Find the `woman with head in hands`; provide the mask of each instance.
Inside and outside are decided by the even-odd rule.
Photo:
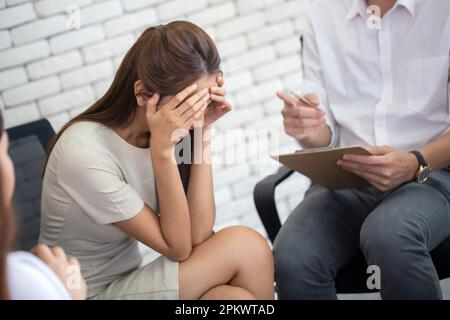
[[[188,22],[178,21],[162,26],[148,28],[126,54],[108,91],[91,107],[68,123],[57,136],[50,150],[45,171],[42,207],[41,243],[60,246],[80,260],[82,272],[88,283],[88,297],[94,299],[272,299],[274,294],[272,254],[264,238],[254,231],[243,227],[230,227],[214,233],[215,208],[208,136],[214,122],[232,108],[225,98],[219,54],[212,40],[202,29]],[[174,157],[174,151],[180,137],[187,135],[194,125],[202,131],[203,140],[193,142],[203,155],[202,161],[187,165],[180,172]],[[154,255],[151,262],[143,266],[138,241],[150,248]]]

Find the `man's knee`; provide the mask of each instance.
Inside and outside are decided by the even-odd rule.
[[[418,246],[423,246],[423,242],[425,241],[423,231],[420,226],[420,222],[415,220],[410,216],[412,215],[407,208],[400,206],[391,206],[377,209],[368,216],[361,229],[360,236],[360,247],[367,259],[374,259],[394,262],[398,259],[401,259],[402,253],[417,247]]]
[[[302,270],[300,270],[302,267],[298,259],[303,259],[303,257],[299,257],[297,254],[289,253],[289,249],[282,243],[277,242],[275,246],[273,251],[274,255],[275,269],[275,278],[276,282],[282,285],[289,282],[294,280],[298,275],[302,273]]]
[[[284,243],[277,241],[274,247],[275,269],[275,279],[278,295],[280,299],[298,299],[333,298],[334,293],[333,289],[334,277],[330,269],[332,264],[329,260],[330,255],[324,254],[321,256],[319,248],[303,243]],[[292,245],[297,247],[294,251]]]
[[[294,239],[278,237],[274,245],[275,273],[276,282],[281,286],[285,285],[290,286],[297,285],[304,282],[314,283],[327,282],[333,279],[327,267],[332,264],[330,260],[331,256],[323,252],[318,244],[313,244],[314,240],[308,241],[302,241],[298,239]]]

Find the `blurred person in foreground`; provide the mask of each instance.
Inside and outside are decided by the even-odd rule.
[[[3,118],[0,110],[0,299],[23,300],[42,300],[55,299],[59,300],[78,299],[86,299],[86,285],[80,273],[79,263],[76,258],[66,256],[63,250],[58,247],[50,248],[44,245],[39,245],[32,249],[33,254],[25,251],[12,251],[14,247],[13,242],[14,234],[13,229],[14,221],[11,209],[11,202],[15,184],[14,168],[8,153],[8,136],[4,128]]]

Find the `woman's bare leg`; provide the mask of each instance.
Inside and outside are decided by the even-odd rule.
[[[242,288],[234,286],[228,285],[220,285],[211,289],[201,296],[199,300],[254,300],[257,298],[248,291]]]
[[[219,290],[209,294],[216,296],[219,291],[232,289],[228,288],[212,289],[224,285],[228,285],[246,290],[257,299],[274,299],[274,269],[272,253],[266,241],[260,234],[253,230],[245,227],[231,227],[222,230],[200,245],[195,248],[189,259],[180,263],[179,279],[180,285],[180,299],[198,299],[211,290]]]

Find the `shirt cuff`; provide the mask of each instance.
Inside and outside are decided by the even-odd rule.
[[[330,142],[328,146],[330,148],[338,147],[339,141],[339,130],[334,123],[331,123],[328,116],[327,117],[326,124],[330,130],[331,134],[331,137]]]

